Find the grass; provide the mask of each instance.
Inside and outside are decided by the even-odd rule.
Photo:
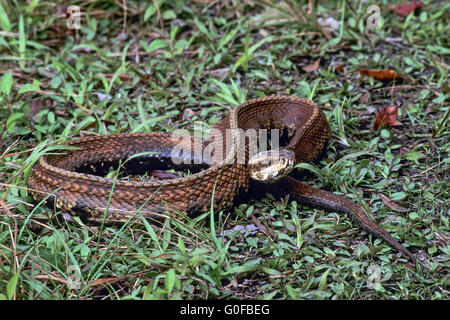
[[[422,11],[404,18],[392,13],[386,1],[377,2],[381,9],[380,30],[366,30],[367,4],[360,1],[316,2],[309,14],[307,1],[201,2],[166,1],[128,2],[126,10],[120,1],[70,2],[83,7],[79,30],[68,30],[63,5],[37,1],[16,1],[0,3],[0,299],[434,299],[449,299],[449,176],[448,77],[448,2],[427,0]],[[322,106],[333,130],[333,138],[319,163],[303,165],[305,182],[350,198],[365,207],[384,228],[419,255],[419,266],[411,270],[390,246],[366,233],[345,216],[301,206],[287,198],[275,199],[271,194],[252,198],[229,211],[204,213],[196,218],[182,217],[152,224],[143,219],[117,226],[84,224],[81,220],[34,202],[25,184],[33,164],[43,152],[57,150],[56,144],[80,135],[151,131],[171,132],[176,129],[192,129],[195,123],[207,129],[243,100],[273,94],[295,95],[310,98]],[[408,83],[385,83],[359,75],[358,69],[391,69],[408,76]],[[400,126],[372,129],[377,109],[393,104],[398,105]],[[336,19],[340,27],[326,31],[311,16]],[[395,211],[383,202],[381,194],[407,210]],[[318,70],[305,73],[302,68],[320,59]],[[333,70],[343,64],[343,71]]]

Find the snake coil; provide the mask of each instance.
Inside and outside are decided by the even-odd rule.
[[[180,210],[188,213],[208,210],[212,204],[217,210],[231,207],[236,196],[248,191],[250,179],[248,165],[248,147],[245,146],[246,157],[244,163],[236,161],[238,156],[237,152],[224,153],[221,161],[217,161],[210,164],[200,163],[189,165],[175,165],[171,159],[173,149],[181,143],[170,134],[150,132],[145,133],[122,134],[87,137],[70,141],[66,145],[77,148],[66,150],[61,154],[52,154],[41,156],[32,171],[28,183],[36,200],[48,199],[53,201],[60,209],[83,216],[89,220],[102,220],[107,209],[107,220],[116,221],[126,220],[138,211],[147,216],[166,215]],[[313,161],[322,150],[331,135],[330,127],[324,114],[314,102],[304,98],[281,96],[272,96],[247,101],[233,109],[229,115],[219,122],[213,127],[224,137],[232,129],[232,142],[242,141],[241,132],[250,129],[277,129],[287,131],[291,140],[284,149],[294,152],[296,163]],[[362,207],[347,199],[329,192],[311,187],[286,175],[278,184],[302,203],[327,210],[349,214],[359,222],[363,228],[386,241],[414,262],[414,255],[378,225],[367,218]],[[135,174],[140,174],[155,165],[164,169],[187,167],[193,172],[191,176],[162,181],[129,181],[110,179],[102,176],[111,168],[123,162],[125,171]],[[188,152],[180,157],[194,157],[194,147],[197,142],[194,138],[184,138],[182,143]],[[202,142],[202,148],[217,147],[227,150],[227,142],[217,138]],[[138,157],[132,156],[144,152],[151,153]]]

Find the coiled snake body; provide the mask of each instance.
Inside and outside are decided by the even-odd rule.
[[[51,200],[60,208],[71,213],[83,216],[89,220],[102,220],[107,212],[106,220],[126,220],[138,212],[148,217],[153,217],[163,214],[167,215],[178,210],[188,212],[209,210],[211,205],[218,210],[230,207],[237,195],[248,191],[250,179],[248,164],[248,147],[241,133],[249,129],[277,129],[287,131],[291,139],[284,149],[293,151],[296,163],[309,162],[316,158],[330,137],[330,128],[325,116],[315,103],[306,99],[294,97],[272,96],[248,101],[234,108],[229,115],[213,127],[222,134],[208,141],[202,141],[202,150],[212,146],[219,150],[221,146],[224,151],[215,151],[214,155],[224,155],[207,165],[203,160],[193,165],[175,165],[172,160],[174,147],[184,145],[186,151],[177,155],[181,158],[195,158],[194,146],[198,141],[194,138],[181,140],[174,139],[172,134],[154,132],[87,137],[70,141],[66,144],[75,148],[66,150],[62,153],[41,156],[33,168],[28,184],[35,199],[39,201],[43,199]],[[414,262],[414,255],[384,230],[366,217],[362,207],[347,199],[329,192],[311,187],[287,176],[280,179],[280,185],[302,203],[332,211],[349,214],[360,223],[363,228],[386,241]],[[112,167],[121,163],[125,171],[140,174],[155,165],[165,169],[187,167],[193,172],[190,176],[161,181],[129,181],[106,178],[102,176]],[[245,160],[239,163],[237,150],[241,150],[244,144]],[[219,138],[226,137],[231,128],[231,139]],[[229,145],[239,145],[230,149]]]

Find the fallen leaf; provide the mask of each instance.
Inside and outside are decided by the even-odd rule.
[[[383,203],[384,204],[391,209],[398,212],[408,212],[409,210],[394,202],[383,194],[379,193],[379,195]]]
[[[341,65],[332,65],[331,67],[331,71],[334,72],[342,72],[344,67],[344,64],[339,64]]]
[[[387,69],[358,69],[359,73],[364,76],[369,76],[375,78],[376,80],[383,81],[403,80],[407,80],[404,76],[400,74],[395,71]]]
[[[406,17],[411,13],[414,12],[414,13],[421,8],[424,7],[424,3],[420,1],[416,1],[414,0],[407,3],[406,2],[396,6],[389,6],[389,8],[399,15]]]
[[[382,108],[377,114],[373,125],[373,129],[378,129],[383,127],[386,125],[397,126],[402,125],[401,123],[396,121],[398,108],[398,107],[394,105],[392,106],[387,106]]]
[[[306,72],[312,72],[318,69],[321,59],[320,57],[318,60],[316,60],[313,64],[302,67],[302,70]]]
[[[90,284],[93,286],[101,285],[107,283],[111,284],[112,283],[119,281],[120,281],[120,278],[116,278],[113,277],[109,278],[105,278],[93,280],[94,281]]]

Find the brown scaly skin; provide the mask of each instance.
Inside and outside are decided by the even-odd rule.
[[[297,199],[302,203],[318,208],[336,212],[349,214],[353,218],[360,223],[363,228],[375,235],[383,239],[396,249],[402,253],[414,263],[415,262],[415,258],[413,254],[396,240],[387,232],[376,224],[367,218],[362,207],[353,202],[348,199],[323,190],[311,187],[290,177],[286,177],[283,181],[286,187],[285,188]]]
[[[210,208],[212,198],[214,208],[220,210],[232,206],[234,197],[248,191],[249,183],[249,176],[246,164],[236,164],[236,153],[224,154],[224,160],[206,167],[200,163],[189,177],[153,182],[134,182],[104,178],[98,175],[104,174],[111,165],[127,158],[134,154],[150,151],[159,152],[159,157],[153,154],[128,161],[126,169],[133,173],[144,171],[145,167],[157,165],[166,168],[179,168],[170,162],[171,150],[181,141],[172,139],[171,134],[161,133],[137,133],[89,137],[70,141],[66,144],[77,147],[81,150],[64,150],[63,154],[42,156],[32,170],[28,183],[36,200],[51,199],[61,209],[76,214],[81,215],[90,220],[124,221],[136,215],[136,210],[149,218],[167,215],[175,215],[178,210],[187,212],[204,211]],[[231,113],[215,126],[225,137],[227,129],[286,129],[290,137],[290,142],[285,148],[294,151],[297,163],[313,161],[322,150],[326,142],[331,136],[330,128],[325,116],[314,102],[304,98],[271,96],[248,101],[234,108]],[[415,263],[414,255],[374,222],[369,220],[360,206],[347,199],[325,191],[308,186],[290,177],[284,177],[281,184],[301,202],[315,207],[351,215],[368,231],[383,239]],[[201,142],[203,148],[212,143],[221,146],[226,142],[218,140]],[[194,137],[183,141],[190,149],[194,147]],[[239,142],[241,136],[237,135],[234,140]]]

